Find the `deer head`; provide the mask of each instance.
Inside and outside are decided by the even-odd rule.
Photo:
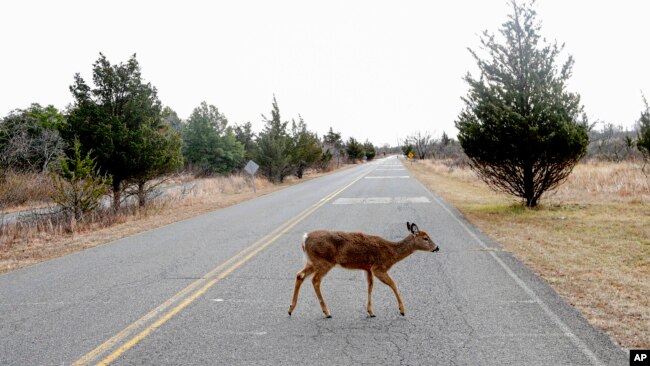
[[[420,231],[418,227],[415,223],[411,223],[407,222],[407,228],[411,233],[413,237],[414,241],[415,249],[424,251],[437,252],[439,248],[432,240],[426,232]]]

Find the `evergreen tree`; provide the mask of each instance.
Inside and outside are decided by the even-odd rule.
[[[299,116],[299,122],[292,121],[292,136],[293,144],[291,152],[292,160],[292,165],[294,166],[296,178],[302,179],[305,169],[313,167],[318,163],[322,156],[322,148],[320,142],[320,140],[316,134],[308,130],[303,118]]]
[[[182,140],[179,133],[170,126],[157,124],[145,123],[138,130],[133,133],[130,141],[132,150],[137,150],[140,154],[135,154],[129,164],[133,169],[134,173],[127,181],[136,185],[138,201],[140,207],[145,207],[147,190],[146,183],[155,178],[175,171],[183,166],[183,157],[181,151]]]
[[[349,158],[352,162],[356,162],[356,160],[362,159],[365,155],[364,146],[351,136],[346,143],[346,152]]]
[[[324,159],[327,159],[327,155],[336,160],[336,168],[338,168],[340,163],[341,158],[345,156],[345,144],[342,139],[340,132],[334,132],[332,127],[330,127],[326,135],[323,137],[324,147],[326,151],[324,154]]]
[[[368,140],[366,140],[366,141],[363,145],[364,152],[366,157],[368,161],[373,160],[376,155],[376,150],[373,144]]]
[[[410,143],[408,139],[404,141],[404,144],[401,148],[402,152],[403,152],[404,156],[408,156],[411,153],[415,154],[414,153],[414,146]]]
[[[151,143],[144,137],[153,135],[142,132],[149,128],[155,131],[165,131],[161,103],[158,98],[156,88],[149,83],[145,83],[142,78],[139,64],[134,54],[126,63],[112,65],[102,53],[93,66],[94,89],[90,87],[78,73],[74,78],[74,84],[69,87],[75,100],[68,113],[67,123],[61,130],[63,138],[72,146],[72,141],[79,138],[83,155],[91,151],[102,174],[112,175],[113,206],[116,211],[120,207],[123,183],[143,176],[143,165],[136,162],[150,160],[142,154],[159,154],[166,156],[180,153],[177,145],[172,144],[165,146],[176,150],[172,152],[159,149],[147,149],[142,147]]]
[[[66,211],[72,214],[76,221],[81,221],[86,213],[99,207],[101,197],[105,194],[111,183],[110,177],[100,175],[95,163],[88,152],[83,159],[81,153],[81,145],[77,139],[73,143],[71,157],[64,157],[59,160],[59,165],[58,169],[50,168],[51,177],[55,192],[52,196],[52,200]]]
[[[238,124],[234,126],[233,131],[237,140],[244,146],[245,154],[245,160],[248,161],[256,158],[257,154],[256,136],[252,129],[252,122],[247,122],[240,125]]]
[[[163,118],[166,124],[173,128],[177,132],[181,133],[183,128],[183,122],[178,115],[174,110],[167,106],[163,108],[162,113]]]
[[[236,139],[235,135],[226,118],[215,106],[202,102],[200,106],[196,108],[188,119],[183,133],[184,149],[184,155],[187,163],[200,169],[202,174],[210,174],[214,173],[227,174],[241,167],[244,162],[244,146]]]
[[[639,126],[638,138],[636,143],[638,149],[641,153],[643,157],[644,161],[644,168],[643,166],[644,172],[647,164],[650,163],[650,106],[647,101],[645,97],[643,98],[645,109],[641,114],[640,118],[638,122]]]
[[[274,96],[270,120],[262,114],[265,124],[263,131],[259,134],[257,142],[258,147],[257,158],[260,168],[260,172],[269,179],[272,183],[279,183],[283,182],[284,178],[292,174],[294,170],[291,153],[292,141],[287,129],[288,121],[282,122],[279,109],[276,98]]]
[[[440,141],[440,145],[443,147],[445,147],[451,144],[452,143],[452,139],[450,138],[449,137],[446,132],[443,131]]]
[[[477,80],[469,74],[464,78],[470,88],[468,95],[464,99],[465,107],[456,121],[459,142],[470,160],[472,167],[487,184],[494,188],[522,198],[528,207],[535,207],[544,192],[555,187],[569,175],[574,166],[585,153],[588,142],[588,127],[585,121],[578,120],[583,111],[578,94],[566,92],[567,81],[571,75],[573,60],[570,56],[558,71],[556,59],[563,48],[554,43],[550,45],[540,41],[540,24],[535,20],[536,14],[529,4],[520,5],[512,1],[513,12],[499,30],[506,42],[498,43],[496,37],[485,31],[481,40],[482,47],[490,57],[484,60],[475,52],[471,50],[481,72],[481,77]]]

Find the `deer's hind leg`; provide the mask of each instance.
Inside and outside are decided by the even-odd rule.
[[[288,310],[289,315],[291,315],[297,304],[299,290],[301,286],[305,279],[315,272],[315,268],[311,262],[307,262],[307,263],[303,269],[297,273],[296,278],[293,295],[292,302]]]

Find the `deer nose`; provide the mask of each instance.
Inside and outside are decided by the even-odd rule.
[[[437,245],[436,248],[432,250],[432,252],[436,252],[439,251],[439,247]]]

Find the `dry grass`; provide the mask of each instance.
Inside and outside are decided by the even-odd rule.
[[[169,189],[167,194],[148,203],[146,208],[142,209],[132,206],[124,208],[120,213],[115,214],[110,210],[98,211],[83,223],[72,223],[66,219],[51,217],[32,220],[25,223],[0,226],[0,274],[91,247],[192,217],[276,191],[300,181],[292,177],[287,178],[283,184],[275,185],[262,178],[256,178],[257,193],[252,192],[249,178],[242,176],[219,177],[195,179],[190,176],[177,176],[166,182],[176,187]],[[302,181],[323,175],[323,173],[309,172]]]
[[[8,172],[0,176],[0,211],[5,212],[12,212],[19,211],[35,207],[41,207],[45,205],[50,201],[50,197],[53,192],[51,181],[48,174],[24,173]]]
[[[578,165],[571,176],[558,189],[543,197],[539,209],[526,209],[515,199],[492,191],[468,169],[452,168],[439,161],[427,161],[408,166],[423,183],[461,210],[465,216],[485,233],[501,244],[547,281],[571,304],[578,308],[592,324],[606,332],[624,348],[650,349],[650,242],[650,179],[642,173],[639,166],[632,163],[583,163]]]

